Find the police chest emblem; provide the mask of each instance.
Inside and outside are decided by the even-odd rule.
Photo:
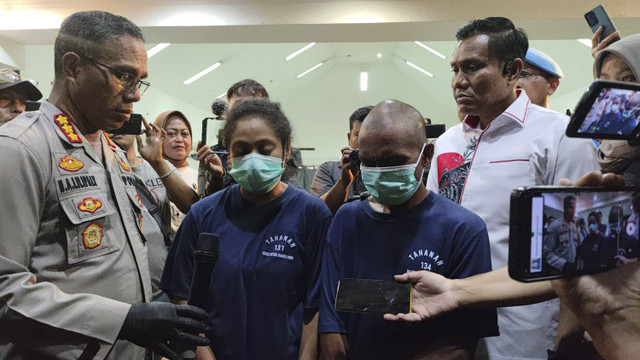
[[[89,198],[84,198],[78,205],[79,210],[84,212],[95,213],[98,209],[102,207],[102,203],[100,200],[91,198],[92,197],[87,197]]]
[[[121,158],[120,157],[119,164],[124,171],[129,172],[130,172],[131,169],[129,165]]]
[[[76,130],[74,126],[69,121],[68,117],[63,114],[59,114],[54,116],[54,121],[56,124],[66,136],[69,142],[74,143],[82,143],[82,140]]]
[[[77,172],[78,171],[84,167],[84,164],[80,161],[75,158],[71,157],[67,154],[66,156],[62,158],[58,164],[59,167],[67,171],[73,172]]]
[[[86,249],[92,249],[98,247],[101,243],[103,235],[103,229],[100,225],[95,222],[93,222],[87,226],[82,233],[83,239],[83,244]]]

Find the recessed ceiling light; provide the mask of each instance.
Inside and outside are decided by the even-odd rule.
[[[222,63],[218,62],[205,69],[193,76],[183,82],[184,85],[189,85],[205,75],[214,70],[222,65]]]
[[[360,75],[360,90],[364,92],[365,91],[367,91],[368,87],[368,72],[361,72]]]
[[[312,42],[300,49],[286,57],[285,56],[285,61],[288,61],[292,59],[315,45],[317,44],[314,42]]]
[[[414,43],[429,51],[430,52],[439,57],[442,59],[446,59],[446,56],[435,50],[426,45],[419,41],[414,41]]]
[[[379,52],[377,55],[378,58],[381,58],[382,56],[381,52],[380,54]]]
[[[161,51],[168,47],[171,44],[169,43],[159,43],[147,51],[148,58],[150,58]]]
[[[577,41],[586,46],[590,48],[592,47],[592,43],[591,39],[577,39]]]
[[[411,67],[431,77],[433,77],[435,76],[431,73],[414,64],[409,61],[406,61],[406,64]]]
[[[320,63],[307,70],[300,74],[296,76],[296,78],[300,78],[323,65],[323,62]]]

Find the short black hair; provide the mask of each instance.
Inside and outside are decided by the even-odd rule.
[[[124,17],[101,11],[85,11],[75,13],[67,17],[62,23],[54,45],[54,66],[55,76],[58,77],[62,75],[62,57],[67,53],[72,52],[92,58],[100,58],[101,45],[110,39],[119,38],[125,35],[129,35],[144,42],[145,40],[141,29],[131,21]]]
[[[565,210],[570,206],[571,202],[572,201],[576,201],[576,200],[574,196],[566,196],[564,199],[563,203],[563,207]]]
[[[261,84],[254,80],[250,79],[246,79],[235,83],[228,89],[227,94],[227,100],[233,97],[248,98],[259,98],[269,100],[269,95],[267,91]]]
[[[224,136],[224,144],[229,148],[232,135],[236,129],[239,122],[255,116],[264,120],[267,125],[272,129],[281,142],[284,151],[286,150],[286,146],[291,140],[292,129],[289,120],[282,111],[279,103],[261,99],[249,99],[241,102],[231,110],[225,123],[223,132]]]
[[[528,38],[526,32],[520,28],[516,28],[512,21],[503,17],[490,17],[483,19],[479,19],[473,20],[456,31],[456,39],[459,41],[470,38],[477,35],[486,35],[489,37],[488,46],[490,58],[496,58],[503,69],[503,74],[508,73],[508,64],[516,58],[520,58],[524,62],[528,48]]]
[[[366,117],[373,108],[375,106],[365,106],[357,109],[350,115],[349,120],[350,130],[352,130],[353,126],[356,121],[361,122],[363,122]]]

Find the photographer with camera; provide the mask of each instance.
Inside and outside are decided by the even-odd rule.
[[[340,161],[328,161],[320,165],[315,174],[311,187],[311,192],[315,195],[319,196],[328,206],[334,215],[340,206],[351,197],[357,197],[366,191],[359,174],[359,167],[360,163],[358,149],[358,136],[362,123],[373,107],[372,105],[359,108],[353,112],[349,118],[350,130],[347,135],[349,145],[341,150],[342,156]]]

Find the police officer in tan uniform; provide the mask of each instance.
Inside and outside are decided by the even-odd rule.
[[[24,113],[0,128],[0,256],[0,358],[17,359],[55,358],[64,359],[143,359],[145,352],[142,345],[172,358],[178,357],[167,342],[178,341],[205,346],[209,341],[197,335],[206,329],[202,321],[207,315],[203,310],[187,305],[177,306],[165,303],[150,303],[151,289],[143,222],[145,211],[134,185],[135,179],[125,153],[117,148],[101,131],[119,127],[129,119],[133,103],[139,100],[149,83],[139,80],[147,75],[147,57],[140,28],[124,18],[100,11],[74,13],[63,22],[55,44],[55,82],[48,101],[44,101],[39,111]]]

